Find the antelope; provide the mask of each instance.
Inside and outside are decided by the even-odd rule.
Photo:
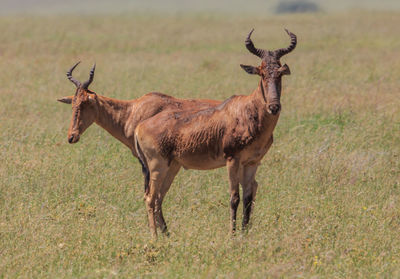
[[[95,64],[90,72],[88,80],[82,83],[77,80],[72,76],[72,72],[80,62],[77,62],[67,73],[67,77],[76,87],[75,95],[63,97],[57,100],[63,103],[72,104],[72,115],[68,132],[68,142],[71,144],[78,142],[81,136],[92,123],[96,123],[129,148],[134,156],[137,157],[135,146],[134,133],[136,126],[141,122],[161,112],[173,109],[176,111],[182,110],[208,108],[220,104],[222,101],[201,99],[196,100],[192,99],[180,99],[156,92],[149,93],[137,99],[131,100],[119,100],[101,96],[90,90],[89,86],[93,81],[95,69]],[[162,211],[158,211],[159,219],[163,221]],[[145,179],[148,177],[142,164],[142,169],[145,175]],[[166,230],[165,224],[162,230]]]
[[[219,105],[201,110],[175,110],[171,112],[162,112],[138,124],[135,131],[135,147],[140,160],[143,164],[144,172],[149,175],[145,182],[145,200],[150,231],[153,237],[157,237],[157,224],[164,233],[166,226],[165,221],[159,218],[163,200],[170,186],[181,167],[188,169],[208,170],[226,166],[228,172],[230,196],[230,230],[233,234],[236,229],[236,213],[240,201],[239,190],[239,182],[242,186],[243,192],[243,214],[242,229],[247,227],[254,204],[258,184],[255,178],[256,172],[261,160],[265,155],[273,143],[273,131],[277,123],[281,109],[281,84],[282,76],[291,74],[287,64],[281,65],[280,58],[289,53],[296,47],[297,41],[296,35],[285,29],[291,40],[289,47],[270,51],[256,48],[250,38],[254,28],[248,35],[245,41],[246,48],[253,54],[261,59],[261,65],[257,67],[246,65],[240,65],[247,73],[259,75],[261,78],[256,89],[249,95],[232,96]]]
[[[121,100],[105,97],[97,94],[89,89],[89,86],[93,81],[96,64],[93,66],[90,72],[88,80],[82,83],[75,79],[72,75],[73,70],[81,63],[77,62],[67,73],[67,77],[76,87],[75,95],[63,97],[57,101],[68,104],[72,104],[72,115],[68,132],[68,142],[71,144],[78,142],[80,137],[89,126],[94,122],[103,128],[129,148],[135,157],[137,157],[136,150],[134,147],[134,131],[138,123],[153,116],[162,111],[172,109],[179,110],[197,108],[197,109],[206,108],[220,104],[222,101],[201,99],[180,99],[161,93],[155,92],[151,92],[137,99],[131,100]]]

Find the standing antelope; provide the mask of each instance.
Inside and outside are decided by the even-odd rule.
[[[72,77],[72,72],[80,62],[77,62],[66,74],[68,78],[77,88],[75,95],[60,98],[58,101],[68,104],[72,104],[72,116],[68,132],[68,142],[72,144],[78,142],[82,133],[94,122],[106,130],[113,136],[126,145],[132,152],[135,157],[137,157],[136,151],[134,147],[134,131],[138,123],[151,117],[162,111],[170,109],[180,110],[181,109],[195,109],[208,108],[220,104],[221,101],[200,99],[199,100],[189,99],[178,99],[161,93],[153,92],[147,94],[135,100],[119,100],[101,96],[88,89],[94,78],[95,64],[90,72],[89,78],[86,82],[82,83]]]
[[[296,46],[297,40],[294,34],[286,30],[291,39],[289,47],[271,51],[256,48],[250,38],[254,28],[249,34],[245,42],[247,49],[253,54],[262,59],[261,65],[257,67],[240,65],[247,73],[260,75],[261,79],[256,90],[250,96],[233,96],[217,106],[197,111],[186,111],[162,112],[140,123],[135,130],[136,149],[139,157],[144,166],[145,172],[149,173],[149,179],[145,179],[145,197],[150,229],[153,236],[157,236],[156,222],[165,232],[165,221],[158,216],[162,209],[162,202],[174,178],[182,166],[186,169],[208,170],[227,166],[229,179],[231,218],[231,232],[236,230],[236,212],[240,200],[239,193],[239,182],[243,188],[243,229],[248,225],[258,185],[255,179],[256,172],[261,160],[269,149],[273,141],[273,131],[277,123],[281,107],[280,101],[282,76],[290,74],[289,66],[280,64],[280,58],[293,50]]]
[[[113,136],[119,140],[129,148],[134,156],[137,157],[136,149],[134,147],[134,132],[137,124],[163,111],[169,110],[194,109],[208,108],[220,104],[220,101],[212,100],[208,100],[178,99],[161,93],[151,92],[135,100],[124,101],[101,96],[88,89],[94,77],[95,66],[91,69],[89,78],[86,82],[82,83],[72,77],[72,72],[80,62],[77,62],[67,73],[67,78],[77,87],[75,95],[61,98],[58,101],[72,105],[72,116],[68,132],[68,142],[72,144],[78,142],[82,133],[94,122],[106,130]],[[159,219],[164,220],[162,213],[159,210]],[[145,180],[149,176],[145,174]]]

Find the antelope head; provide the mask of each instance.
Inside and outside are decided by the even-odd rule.
[[[283,75],[290,75],[290,68],[285,64],[282,66],[280,62],[281,57],[291,52],[296,47],[297,41],[296,35],[285,29],[291,39],[290,45],[286,48],[283,48],[272,51],[256,48],[253,43],[250,37],[254,29],[252,29],[245,40],[246,48],[253,54],[262,59],[261,65],[257,67],[246,65],[240,65],[247,73],[261,75],[261,89],[265,103],[266,102],[268,114],[277,115],[281,108],[280,100],[281,92],[281,81]]]
[[[90,72],[88,80],[82,83],[77,80],[72,76],[72,72],[80,62],[78,62],[66,73],[67,77],[76,87],[76,91],[75,95],[64,97],[57,100],[67,104],[72,104],[72,116],[68,132],[68,142],[72,144],[78,142],[82,133],[95,121],[97,114],[97,95],[93,92],[88,89],[89,85],[92,83],[95,69],[95,64]]]

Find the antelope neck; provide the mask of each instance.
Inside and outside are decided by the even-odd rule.
[[[113,136],[129,147],[131,147],[128,138],[125,133],[125,127],[128,122],[131,110],[131,102],[109,98],[97,95],[97,116],[95,120],[96,123],[107,131]]]

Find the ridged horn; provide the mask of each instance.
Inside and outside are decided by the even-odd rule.
[[[68,79],[78,88],[81,86],[81,83],[77,80],[73,78],[72,73],[73,71],[81,61],[77,62],[66,74]]]
[[[290,45],[286,48],[284,48],[278,49],[274,51],[274,54],[278,59],[294,50],[297,44],[297,39],[296,35],[292,33],[286,29],[285,30],[290,37],[291,39]]]
[[[96,63],[95,63],[92,68],[89,75],[89,79],[85,82],[83,83],[82,88],[87,89],[88,89],[88,86],[92,83],[94,76],[95,69],[96,65]]]
[[[254,30],[254,28],[253,28],[248,35],[245,41],[246,48],[253,54],[261,58],[265,57],[266,51],[261,49],[257,49],[254,45],[250,37],[251,37],[252,34]]]

